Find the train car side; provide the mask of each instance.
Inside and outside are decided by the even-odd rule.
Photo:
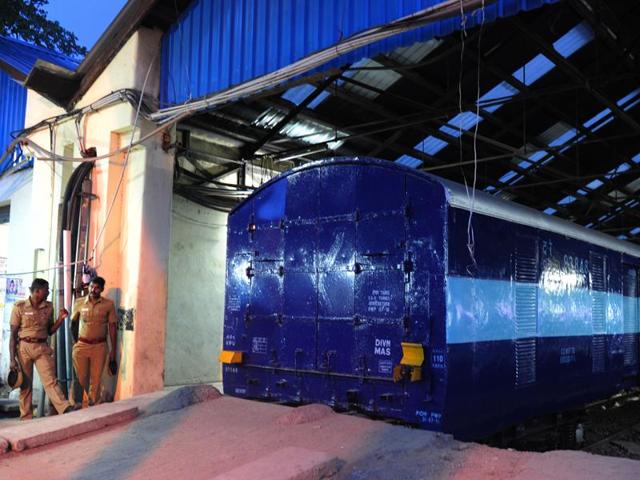
[[[237,396],[294,404],[321,402],[340,410],[352,409],[434,430],[450,432],[462,438],[477,438],[539,415],[573,408],[638,384],[640,248],[478,192],[476,197],[444,180],[379,160],[346,158],[308,165],[283,174],[260,188],[229,216],[223,366],[225,393]],[[469,224],[469,210],[475,211]]]
[[[448,385],[445,417],[447,429],[464,437],[478,437],[543,414],[575,408],[638,384],[639,367],[638,282],[640,263],[638,257],[549,231],[481,214],[473,214],[472,233],[468,228],[469,211],[451,207],[448,217],[447,333]]]

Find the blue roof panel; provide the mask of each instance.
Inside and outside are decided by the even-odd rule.
[[[442,0],[334,0],[312,1],[288,0],[195,0],[163,37],[161,71],[161,102],[163,106],[182,103],[190,99],[208,95],[272,72],[367,29],[394,21],[437,4]],[[377,54],[437,37],[444,37],[459,30],[461,22],[459,17],[451,17],[359,48],[304,74],[314,73],[354,62],[362,58],[374,58]],[[485,23],[554,3],[559,0],[499,0],[485,7]],[[476,13],[469,13],[466,20],[467,29],[478,25],[481,17]]]
[[[630,169],[632,167],[628,163],[624,162],[612,169],[611,169],[605,177],[610,180],[623,173]]]
[[[617,101],[617,105],[621,107],[626,105],[633,100],[637,98],[640,93],[640,87],[632,91],[628,94],[619,100]]]
[[[495,87],[484,94],[478,99],[481,106],[482,104],[500,99],[507,99],[520,93],[519,90],[508,83],[503,81]],[[492,113],[499,109],[503,104],[499,103],[495,103],[481,108],[486,111]]]
[[[598,179],[594,179],[594,180],[587,184],[586,187],[592,190],[596,190],[597,189],[604,184],[603,183],[602,181]]]
[[[515,171],[509,171],[501,177],[499,179],[500,182],[505,183],[514,178],[517,174]]]
[[[555,50],[561,55],[566,58],[570,56],[592,40],[595,36],[593,31],[585,21],[583,21],[564,35],[553,44]]]
[[[538,54],[531,60],[522,67],[513,72],[513,77],[517,80],[526,85],[529,86],[553,69],[556,65],[543,54]]]
[[[422,164],[423,162],[420,160],[413,157],[407,155],[403,155],[403,156],[396,160],[394,162],[411,168],[416,168]]]
[[[427,154],[432,155],[436,154],[448,145],[446,141],[436,138],[432,136],[429,136],[421,142],[416,145],[415,148]]]
[[[549,143],[550,148],[551,147],[555,147],[563,145],[571,140],[576,137],[577,133],[577,130],[573,129],[569,129],[569,130],[565,132],[555,139]]]
[[[18,71],[25,76],[27,76],[35,64],[37,60],[42,60],[73,71],[78,67],[79,62],[65,55],[51,51],[43,47],[33,45],[18,39],[0,36],[0,61],[10,66]]]
[[[315,91],[316,87],[309,84],[304,84],[292,88],[286,91],[281,97],[299,106],[309,95]],[[309,103],[308,107],[313,109],[328,97],[329,93],[325,90],[319,94],[316,98]]]
[[[461,134],[461,130],[465,131],[475,127],[476,124],[482,121],[482,119],[472,112],[466,111],[458,114],[450,120],[449,120],[447,125],[442,126],[439,130],[458,139]]]
[[[625,112],[631,109],[640,103],[640,98],[638,98],[631,103],[625,106],[623,109]]]
[[[606,108],[585,122],[584,122],[583,126],[586,128],[590,129],[595,125],[606,117],[611,114],[611,110],[608,108]]]
[[[573,203],[576,199],[576,197],[571,195],[569,195],[558,201],[558,205],[567,205]]]
[[[11,133],[24,128],[27,93],[26,89],[6,73],[0,69],[0,154],[4,152],[8,145],[13,139]],[[8,156],[0,166],[0,175],[13,166],[20,160],[21,156],[19,150],[15,153]]]

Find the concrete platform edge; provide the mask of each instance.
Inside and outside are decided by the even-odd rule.
[[[107,403],[61,416],[55,416],[22,423],[0,429],[0,456],[10,451],[20,452],[26,449],[48,445],[102,429],[112,425],[132,420],[137,417],[144,417],[182,408],[205,401],[220,398],[220,394],[214,387],[207,385],[181,387],[168,391],[154,392],[111,403]]]

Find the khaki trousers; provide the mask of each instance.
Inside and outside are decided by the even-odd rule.
[[[19,403],[21,419],[29,419],[33,418],[32,405],[33,377],[33,369],[34,363],[40,378],[44,389],[52,404],[58,413],[62,414],[70,405],[60,387],[56,375],[52,349],[45,343],[34,343],[20,342],[18,348],[18,357],[23,373],[23,383],[20,389]],[[39,409],[43,410],[44,404]]]
[[[79,341],[73,346],[72,356],[74,368],[79,382],[84,391],[88,392],[89,400],[90,405],[98,404],[100,399],[101,379],[106,360],[107,350],[107,343],[105,342],[98,344],[89,344]],[[75,399],[75,403],[82,404],[82,398]]]

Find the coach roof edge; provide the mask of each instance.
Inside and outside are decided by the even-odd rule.
[[[433,179],[440,182],[446,188],[449,205],[453,207],[496,218],[524,225],[573,238],[636,257],[640,259],[640,246],[620,240],[601,232],[589,229],[580,225],[542,213],[532,208],[498,198],[481,191],[476,190],[474,200],[470,189],[469,194],[463,185],[444,179],[429,175]]]
[[[469,211],[473,208],[474,213],[485,215],[495,218],[505,220],[573,238],[635,257],[640,260],[640,246],[620,240],[598,231],[588,229],[572,222],[545,214],[529,207],[495,197],[476,189],[474,199],[470,188],[468,194],[465,186],[449,180],[395,163],[370,157],[329,157],[329,158],[311,162],[287,171],[265,183],[255,190],[249,198],[253,197],[259,192],[280,179],[299,172],[318,168],[330,165],[345,165],[349,164],[363,166],[368,165],[404,171],[416,176],[429,179],[443,186],[446,192],[448,204],[453,207]]]

